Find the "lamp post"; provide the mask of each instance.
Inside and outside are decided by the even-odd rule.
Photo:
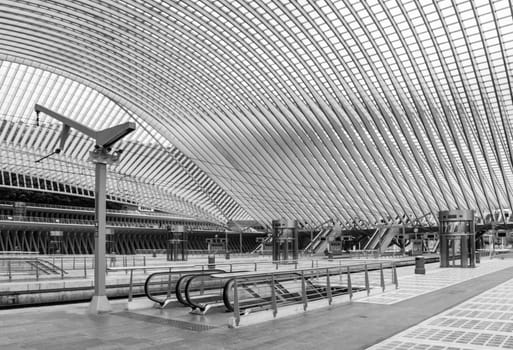
[[[104,147],[96,147],[90,154],[89,160],[95,164],[95,216],[94,245],[95,249],[94,260],[94,293],[89,308],[89,313],[94,313],[107,312],[111,311],[111,307],[106,295],[106,262],[105,258],[106,252],[106,192],[107,164],[111,165],[117,163],[119,159],[119,155],[109,153]]]
[[[89,312],[94,314],[111,311],[111,307],[106,295],[106,264],[105,260],[106,244],[106,182],[107,164],[114,164],[119,161],[121,150],[112,151],[112,146],[122,138],[135,130],[135,123],[129,122],[117,125],[103,130],[97,131],[55,112],[50,110],[43,106],[36,104],[35,111],[38,116],[42,112],[55,119],[63,123],[63,127],[60,137],[60,147],[55,150],[54,154],[60,153],[64,148],[65,143],[71,127],[82,133],[94,139],[96,143],[94,148],[89,155],[89,160],[95,164],[95,212],[96,218],[94,234],[94,240],[95,244],[94,255],[95,264],[94,273],[94,293],[89,308]]]

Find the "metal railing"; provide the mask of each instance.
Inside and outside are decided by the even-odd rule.
[[[105,211],[109,214],[124,214],[132,216],[141,217],[146,217],[159,218],[171,220],[186,221],[190,221],[197,222],[196,218],[190,217],[186,217],[182,215],[178,214],[157,212],[153,212],[134,210],[108,209]],[[64,205],[52,204],[30,203],[25,203],[25,207],[39,208],[46,209],[44,208],[60,209],[70,211],[70,210],[94,213],[95,210],[94,207],[85,207]],[[220,231],[218,227],[210,227],[206,221],[204,230]],[[12,208],[14,202],[7,201],[0,201],[0,204],[7,205]]]
[[[240,315],[259,310],[272,310],[274,318],[278,315],[279,309],[287,305],[303,305],[303,309],[306,311],[310,302],[318,300],[326,300],[330,306],[335,296],[347,295],[350,301],[355,293],[362,292],[369,296],[372,289],[384,291],[387,285],[391,285],[398,289],[398,283],[396,267],[394,263],[374,263],[368,264],[352,265],[301,270],[293,272],[279,272],[268,274],[235,276],[226,283],[223,292],[223,301],[226,308],[234,313],[235,326],[240,325]],[[211,275],[225,280],[229,276]]]
[[[183,276],[185,271],[200,274],[211,274],[212,271],[236,272],[247,271],[255,272],[262,271],[279,271],[297,269],[300,264],[311,267],[318,267],[330,263],[325,260],[311,260],[309,261],[253,261],[231,262],[213,262],[205,264],[192,264],[188,265],[184,264],[168,265],[155,265],[124,267],[109,267],[106,271],[113,272],[123,272],[130,275],[129,280],[129,285],[128,302],[132,301],[133,297],[134,276],[134,272],[139,271],[156,271],[147,276],[145,284],[148,284],[149,299],[153,300],[162,306],[167,304],[168,300],[162,297],[164,294],[168,298],[180,298],[176,294],[176,284],[179,279],[174,277]],[[155,291],[152,287],[155,286]]]
[[[146,281],[146,293],[149,298],[164,307],[172,300],[172,293],[180,303],[204,314],[211,308],[224,305],[227,310],[233,312],[236,318],[249,311],[272,309],[275,316],[279,307],[294,304],[303,304],[305,311],[309,303],[316,300],[327,299],[330,305],[333,298],[342,295],[348,295],[350,301],[354,293],[366,291],[367,295],[372,291],[377,289],[384,291],[388,283],[398,287],[396,267],[395,262],[379,262],[362,264],[330,266],[289,270],[285,271],[272,271],[260,272],[250,271],[226,272],[222,270],[177,270],[166,272],[158,272],[150,275]]]
[[[68,278],[85,279],[93,276],[90,270],[94,269],[94,256],[71,256],[67,255],[61,256],[39,256],[35,257],[29,255],[21,254],[17,256],[5,256],[0,255],[0,280],[13,281],[38,281],[42,279],[48,280],[53,279],[63,279]],[[129,268],[130,266],[142,266],[144,269],[147,264],[146,256],[106,255],[106,266],[112,267],[119,266],[123,268]],[[8,255],[14,255],[11,251]]]

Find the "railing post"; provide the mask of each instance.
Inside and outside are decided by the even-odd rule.
[[[130,272],[129,289],[128,298],[128,302],[130,302],[132,301],[133,291],[133,269],[131,269]]]
[[[75,270],[75,256],[73,256],[73,270]]]
[[[37,263],[38,259],[36,257],[35,271],[36,275],[36,279],[38,282],[39,278],[39,268]]]
[[[393,265],[393,280],[395,284],[395,288],[398,289],[398,281],[396,267],[395,262]]]
[[[302,293],[301,293],[303,305],[304,312],[305,311],[307,310],[308,303],[306,291],[306,284],[304,276],[304,271],[301,271],[301,289]]]
[[[365,275],[365,286],[367,294],[367,297],[370,293],[370,291],[369,280],[367,264],[364,265]]]
[[[311,268],[314,268],[314,261],[312,258],[311,263]]]
[[[255,261],[254,266],[254,270],[256,273],[257,269],[257,264]]]
[[[352,288],[351,277],[350,272],[350,268],[351,267],[347,266],[347,275],[348,291],[350,300],[352,300],[353,293]]]
[[[385,290],[385,284],[383,268],[383,265],[384,264],[380,263],[380,281],[383,293]]]
[[[167,290],[166,298],[169,299],[171,295],[172,292],[171,287],[172,278],[171,275],[171,266],[169,269],[168,279]]]
[[[235,326],[239,326],[240,322],[240,314],[238,296],[238,289],[236,277],[233,281],[233,291],[234,305],[233,309],[235,321]]]
[[[8,260],[8,271],[9,281],[13,280],[12,279],[11,261],[12,260]]]
[[[63,257],[61,257],[61,265],[60,263],[61,267],[60,265],[61,269],[61,279],[64,279],[64,275],[63,262]]]
[[[328,302],[330,306],[332,303],[332,294],[330,282],[330,277],[329,268],[327,268],[326,271],[326,284],[327,292]]]
[[[84,269],[84,277],[86,280],[87,276],[87,270],[86,257],[84,257],[83,267]]]
[[[135,266],[136,265],[135,260],[135,255],[133,255],[133,260],[132,258],[133,262],[133,265],[131,266]]]
[[[233,272],[233,265],[234,264],[230,263],[230,272]]]
[[[274,274],[271,274],[271,301],[273,312],[273,317],[276,317],[277,313],[277,307],[276,294],[275,287]]]

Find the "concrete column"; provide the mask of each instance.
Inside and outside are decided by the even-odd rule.
[[[94,254],[95,267],[94,272],[94,293],[89,308],[89,312],[95,314],[103,312],[108,312],[112,310],[111,306],[106,296],[106,264],[105,260],[106,238],[106,164],[97,162],[95,165],[95,173],[96,177],[95,190],[95,211],[96,217],[94,237],[94,243],[95,247]]]

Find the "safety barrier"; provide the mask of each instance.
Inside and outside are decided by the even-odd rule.
[[[184,271],[193,271],[202,272],[209,275],[212,271],[219,270],[229,272],[251,271],[256,272],[264,269],[267,271],[273,270],[278,271],[286,269],[298,268],[299,261],[234,261],[230,262],[216,262],[204,264],[195,264],[187,265],[183,264],[169,265],[165,265],[116,267],[108,267],[107,272],[125,272],[125,274],[130,273],[128,302],[134,297],[132,293],[134,276],[134,271],[144,271],[142,272],[160,270],[149,275],[146,279],[146,281],[157,278],[157,277],[165,279],[166,274],[174,275]],[[175,287],[175,282],[168,284],[170,288],[161,295],[170,295],[170,298],[176,294]],[[303,261],[302,263],[312,267],[321,265],[327,261],[312,260],[310,261]],[[155,301],[161,305],[168,304],[166,300]],[[182,290],[183,300],[186,300],[184,295]],[[148,298],[153,301],[152,295]],[[182,288],[185,288],[185,283]],[[184,304],[188,304],[186,301]]]
[[[92,269],[94,269],[94,256],[64,255],[35,256],[32,254],[19,254],[10,254],[8,255],[0,255],[0,280],[11,281],[23,280],[24,281],[38,281],[41,279],[64,279],[65,277],[86,279],[92,276]],[[111,255],[106,255],[106,265],[111,267],[120,266],[126,267],[133,266],[146,266],[146,256]]]
[[[371,264],[364,264],[301,270],[296,272],[277,272],[269,274],[241,274],[237,276],[232,274],[232,278],[226,283],[223,292],[223,299],[225,307],[234,314],[235,326],[240,324],[240,315],[255,311],[272,309],[275,318],[280,308],[287,305],[300,304],[306,312],[310,302],[323,299],[327,301],[327,305],[331,305],[333,298],[342,295],[347,295],[351,301],[354,293],[362,291],[368,295],[374,289],[384,291],[387,285],[393,285],[398,289],[398,281],[395,263],[373,263]],[[231,276],[219,276],[220,280],[225,280]],[[389,268],[388,274],[384,272]]]

